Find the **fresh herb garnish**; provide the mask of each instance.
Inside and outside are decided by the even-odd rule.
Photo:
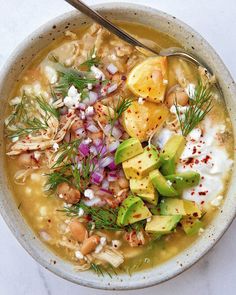
[[[72,85],[76,88],[81,92],[90,84],[94,85],[98,83],[99,81],[93,77],[89,73],[75,70],[71,68],[69,69],[62,67],[64,66],[58,65],[58,71],[60,74],[60,79],[57,86],[55,86],[55,92],[60,93],[65,96],[67,95],[69,89]]]
[[[44,175],[48,177],[47,182],[45,186],[45,191],[52,191],[56,190],[56,189],[59,184],[64,182],[71,183],[71,175],[67,172],[69,171],[69,167],[67,166],[65,166],[59,170],[54,171],[51,173],[49,173]]]
[[[104,277],[104,274],[106,274],[111,278],[114,276],[112,275],[117,275],[117,273],[113,266],[109,264],[108,266],[105,266],[94,263],[91,263],[91,270],[93,270],[99,277],[100,275]]]
[[[118,212],[118,209],[114,209],[102,207],[91,207],[87,206],[81,202],[79,203],[67,208],[67,207],[62,210],[61,211],[66,213],[68,216],[73,217],[78,216],[79,209],[81,208],[84,210],[85,214],[90,216],[91,220],[88,224],[91,229],[95,225],[95,229],[99,229],[112,230],[110,231],[117,230],[121,230],[122,228],[116,224]]]
[[[86,66],[90,69],[92,66],[96,66],[100,63],[100,59],[97,57],[96,52],[96,48],[94,47],[88,55],[87,58],[88,59],[79,66]]]
[[[116,122],[129,107],[132,103],[132,100],[127,98],[121,98],[120,96],[116,105],[114,105],[113,110],[114,113],[111,113],[108,107],[109,115],[109,122],[111,126],[111,133]]]
[[[54,108],[42,97],[29,97],[24,94],[23,95],[20,103],[15,106],[12,114],[9,118],[7,123],[8,133],[8,137],[12,139],[13,138],[18,138],[32,134],[36,134],[39,132],[48,128],[48,120],[53,116],[58,118],[58,111]],[[38,111],[40,108],[41,112]],[[31,113],[31,116],[28,114]]]
[[[206,86],[204,86],[200,79],[196,88],[193,96],[189,101],[189,107],[184,114],[181,114],[181,113],[177,104],[178,103],[175,103],[175,107],[180,126],[183,136],[187,136],[204,118],[211,110],[212,108],[212,94],[210,89]]]

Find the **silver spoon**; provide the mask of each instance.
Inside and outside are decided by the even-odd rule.
[[[169,57],[174,56],[183,58],[193,63],[198,66],[200,66],[204,68],[212,75],[213,75],[212,70],[203,62],[196,58],[192,55],[182,49],[176,48],[172,48],[166,49],[162,51],[160,46],[156,46],[159,47],[159,52],[156,50],[147,46],[136,39],[130,35],[126,32],[119,28],[107,19],[91,8],[86,5],[86,4],[79,0],[64,0],[96,22],[101,25],[114,34],[125,41],[137,47],[142,48],[149,51],[156,55],[167,56]]]

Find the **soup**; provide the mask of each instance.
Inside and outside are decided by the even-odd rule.
[[[57,40],[39,54],[22,74],[10,97],[5,123],[6,143],[6,164],[8,176],[20,211],[39,238],[60,256],[71,262],[78,271],[91,269],[99,274],[115,275],[120,272],[131,273],[163,263],[190,245],[204,230],[222,204],[233,164],[233,140],[231,124],[224,102],[215,85],[215,78],[202,68],[198,68],[181,59],[152,56],[148,52],[132,47],[94,23],[89,27],[74,32],[66,31],[64,37]],[[119,24],[152,47],[156,42],[164,48],[178,46],[178,42],[165,35],[137,24],[124,23]]]

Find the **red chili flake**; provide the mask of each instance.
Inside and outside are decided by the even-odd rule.
[[[194,195],[196,193],[193,191],[192,190],[191,195]]]
[[[201,187],[202,187],[202,184],[198,185]]]
[[[188,158],[185,162],[186,165],[189,165],[194,163],[194,158],[190,157],[191,158]]]
[[[201,196],[205,196],[208,192],[209,191],[204,191],[197,193]]]
[[[207,164],[208,162],[211,158],[208,154],[204,159],[201,160],[201,162]]]
[[[197,158],[195,161],[195,164],[199,164],[199,160]]]
[[[148,157],[151,158],[152,156],[152,154],[149,154]]]
[[[196,145],[195,147],[194,145],[192,153],[195,154],[197,151]]]
[[[126,111],[129,113],[131,113],[131,110],[129,109]]]
[[[206,201],[201,201],[201,204],[204,204],[205,202]]]
[[[202,176],[201,179],[204,179],[206,177]]]
[[[67,115],[67,119],[68,118],[72,116],[72,113],[68,113]]]
[[[193,215],[194,217],[198,217],[198,213],[196,212],[194,212]]]

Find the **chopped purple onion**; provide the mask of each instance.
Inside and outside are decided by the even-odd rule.
[[[107,71],[111,74],[113,75],[117,73],[118,72],[118,68],[113,64],[112,63],[107,66]]]
[[[122,134],[122,132],[118,127],[114,126],[112,130],[112,136],[113,136],[117,139],[121,138]]]
[[[99,166],[103,168],[107,167],[107,166],[113,162],[113,157],[108,157],[110,156],[106,157],[100,160],[100,162]]]
[[[109,169],[113,171],[116,170],[117,167],[114,161],[114,159],[108,166]]]
[[[79,147],[79,149],[80,153],[84,156],[88,156],[90,152],[89,146],[86,144],[81,143]]]
[[[85,111],[86,107],[86,104],[84,103],[79,103],[79,104],[78,108],[83,111]]]
[[[78,128],[75,132],[75,134],[81,137],[82,137],[86,136],[86,132],[84,128]]]
[[[102,185],[103,190],[104,189],[108,189],[109,188],[109,184],[108,180],[104,179],[106,180],[103,180]]]
[[[109,190],[102,188],[100,188],[98,192],[99,195],[103,196],[107,195],[108,196],[112,196],[112,192]]]
[[[110,145],[109,143],[108,150],[109,152],[113,152],[117,149],[120,144],[121,143],[117,140],[113,141]]]
[[[91,176],[91,182],[94,184],[98,184],[98,185],[103,181],[104,177],[102,173],[97,172],[93,172]]]
[[[98,153],[98,152],[95,146],[91,146],[90,149],[90,153],[92,153],[95,157]]]
[[[100,132],[99,131],[99,129],[94,125],[96,124],[88,123],[86,129],[91,132],[94,133]]]
[[[112,128],[111,124],[107,124],[104,128],[104,133],[108,135],[110,132]]]
[[[93,140],[93,144],[97,147],[98,146],[102,146],[102,140],[98,138],[97,138]]]
[[[117,174],[114,172],[109,172],[107,178],[107,179],[109,182],[113,182],[117,180]]]
[[[98,94],[96,92],[90,91],[89,92],[89,105],[92,105],[96,103],[94,102],[96,102],[98,98]]]
[[[115,83],[113,84],[107,88],[107,94],[109,94],[115,91],[115,89],[116,91],[118,87],[117,83]]]

